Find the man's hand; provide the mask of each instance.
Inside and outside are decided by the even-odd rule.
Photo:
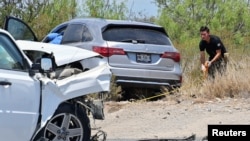
[[[201,68],[201,70],[204,71],[207,69],[205,67],[202,63]]]
[[[212,64],[212,62],[211,61],[206,61],[205,65],[206,63],[209,68]]]

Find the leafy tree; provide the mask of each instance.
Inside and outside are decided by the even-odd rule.
[[[80,16],[93,17],[103,18],[112,19],[126,19],[126,14],[128,11],[128,10],[125,4],[126,0],[119,3],[117,1],[113,0],[84,0],[82,6],[84,11],[82,11],[80,12],[84,14],[79,14]]]
[[[17,0],[13,1],[7,0],[2,0],[0,3],[0,20],[3,21],[6,15],[10,15],[21,19],[27,23],[37,35],[40,41],[52,28],[61,23],[70,19],[77,17],[97,17],[111,19],[127,19],[132,20],[153,22],[157,18],[153,17],[148,17],[142,13],[135,13],[131,11],[129,13],[126,4],[127,0],[118,1],[114,0],[54,0]],[[4,22],[0,22],[0,26],[2,26]]]
[[[199,53],[198,44],[200,40],[199,30],[200,26],[207,25],[211,30],[211,34],[219,35],[222,39],[230,54],[230,58],[234,59],[238,58],[242,58],[243,54],[247,53],[249,49],[250,39],[250,31],[249,33],[250,25],[250,10],[249,3],[250,5],[250,0],[155,0],[156,3],[159,9],[159,18],[157,19],[157,23],[165,27],[170,36],[175,46],[178,48],[182,55],[182,59],[183,75],[184,79],[191,77],[191,80],[197,80],[200,74],[197,68],[200,68],[199,57]],[[230,62],[240,62],[242,59],[238,59]],[[186,83],[194,83],[190,81]]]
[[[35,31],[38,31],[35,33],[38,33],[38,37],[40,37],[40,39],[45,35],[53,28],[57,25],[63,22],[76,17],[77,15],[77,1],[73,0],[55,0],[51,1],[51,0],[40,10],[40,14],[32,20],[32,24],[31,25]],[[43,31],[40,30],[43,29]]]
[[[155,0],[155,1],[161,12],[160,17],[157,22],[167,28],[173,39],[181,42],[189,38],[197,37],[197,34],[200,26],[204,25],[208,25],[211,29],[219,34],[224,38],[230,37],[237,34],[244,35],[249,35],[248,29],[250,28],[248,24],[250,19],[249,14],[249,0],[189,0]]]
[[[27,23],[31,26],[35,33],[38,33],[38,38],[41,39],[45,35],[56,25],[62,22],[70,19],[76,16],[77,4],[78,3],[74,0],[27,0],[29,1],[19,0],[12,1],[8,0],[2,0],[0,3],[0,17],[1,21],[4,21],[5,16],[10,15],[21,19]],[[4,22],[0,22],[1,26],[3,26],[2,23]]]

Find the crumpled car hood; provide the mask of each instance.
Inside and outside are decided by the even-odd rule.
[[[30,41],[21,40],[17,40],[17,43],[19,47],[23,50],[34,50],[49,53],[53,53],[55,57],[56,64],[59,66],[73,62],[96,56],[100,56],[99,54],[92,51],[86,50],[81,48],[73,47],[74,46],[61,45],[46,43]]]

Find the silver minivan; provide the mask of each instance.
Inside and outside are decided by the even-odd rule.
[[[182,71],[180,62],[181,60],[179,51],[175,48],[167,33],[163,27],[155,24],[142,22],[121,20],[112,20],[97,18],[76,18],[60,24],[50,31],[48,35],[57,33],[60,40],[59,44],[65,44],[94,51],[105,57],[108,63],[112,73],[115,77],[115,82],[123,87],[134,87],[153,88],[157,88],[160,86],[165,86],[171,88],[176,87],[180,87],[182,83]],[[47,36],[42,41],[50,43],[52,39]]]

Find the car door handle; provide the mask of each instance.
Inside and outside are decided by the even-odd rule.
[[[11,82],[1,81],[0,80],[0,85],[6,86],[7,85],[11,85]]]

